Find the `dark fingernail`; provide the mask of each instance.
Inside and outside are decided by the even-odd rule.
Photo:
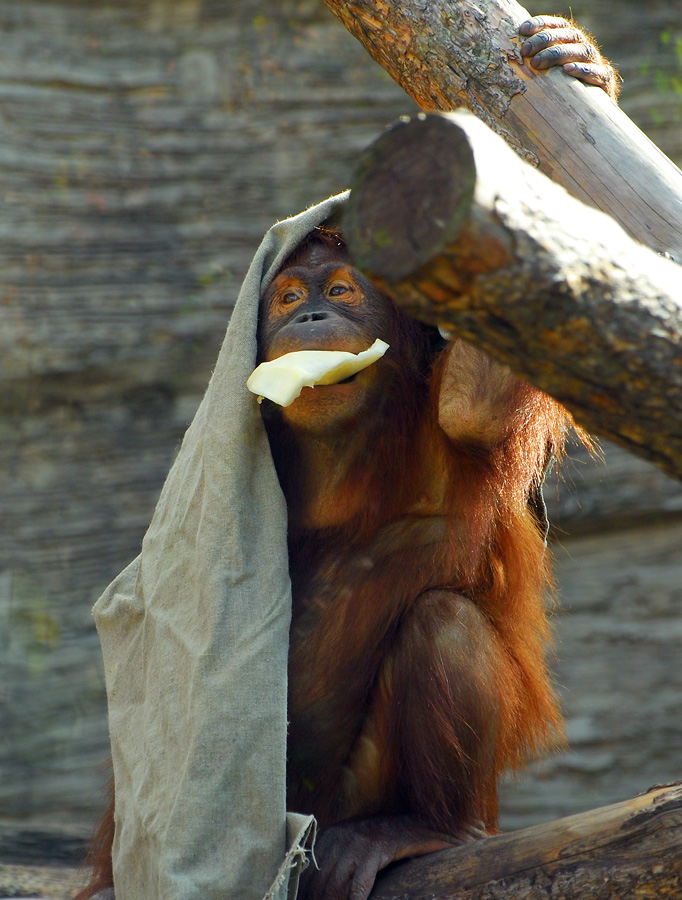
[[[524,21],[519,27],[519,34],[525,35],[529,32],[532,26],[530,21]]]
[[[526,56],[529,55],[532,47],[531,43],[528,40],[521,45],[520,51],[522,56]]]

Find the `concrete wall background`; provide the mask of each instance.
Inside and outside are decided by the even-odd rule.
[[[118,0],[0,0],[0,413],[0,860],[17,858],[17,834],[26,834],[29,857],[42,831],[53,853],[81,840],[100,810],[101,762],[108,753],[102,666],[89,608],[103,588],[136,554],[170,462],[207,381],[243,274],[264,230],[274,221],[343,188],[360,150],[412,104],[317,0]],[[681,487],[645,464],[607,446],[605,466],[581,460],[553,512],[560,593],[557,676],[563,686],[570,747],[515,781],[505,793],[504,822],[515,827],[625,798],[651,784],[682,777]],[[671,157],[682,161],[682,37],[678,4],[599,1],[572,6],[576,19],[594,31],[624,76],[623,107]]]

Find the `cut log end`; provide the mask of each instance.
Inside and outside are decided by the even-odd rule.
[[[421,114],[412,119],[403,119],[374,142],[363,154],[352,182],[351,195],[344,214],[343,229],[354,259],[362,269],[389,280],[405,278],[456,239],[467,217],[473,196],[476,178],[474,156],[465,131],[440,117]]]

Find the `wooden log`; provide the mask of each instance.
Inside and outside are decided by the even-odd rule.
[[[682,895],[682,786],[678,784],[654,789],[644,795],[627,801],[508,834],[497,836],[394,866],[381,876],[371,896],[372,900],[505,900],[541,900],[559,897],[563,900],[637,900],[643,899],[674,900]]]
[[[408,311],[473,341],[539,387],[564,403],[586,429],[608,437],[679,478],[682,472],[682,268],[633,241],[611,218],[581,203],[523,161],[479,119],[463,111],[403,121],[379,138],[361,158],[344,221],[344,230],[355,262],[372,276]]]
[[[530,14],[513,0],[384,0],[325,0],[327,6],[415,101],[426,111],[446,111],[465,106],[476,113],[525,157],[578,198],[610,214],[635,238],[658,251],[666,251],[682,262],[682,173],[598,87],[587,87],[558,69],[538,73],[520,57],[518,27]]]

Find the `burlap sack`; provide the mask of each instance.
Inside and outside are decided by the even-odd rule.
[[[274,226],[266,235],[245,277],[213,376],[165,484],[139,556],[111,585],[93,608],[104,656],[116,793],[116,836],[113,854],[116,900],[256,900],[285,897],[313,820],[285,812],[286,672],[291,603],[286,540],[286,511],[255,397],[244,387],[256,360],[256,328],[259,296],[287,254],[316,225],[338,214],[344,194]]]

